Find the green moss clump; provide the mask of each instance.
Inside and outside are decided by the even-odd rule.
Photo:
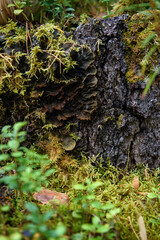
[[[68,42],[68,46],[70,46],[70,52],[72,48],[76,46],[75,45],[74,41],[70,38],[66,38],[63,31],[56,26],[52,23],[48,23],[46,24],[41,26],[37,28],[33,36],[33,38],[37,42],[36,46],[32,47],[30,57],[29,59],[30,67],[29,71],[27,72],[30,77],[32,77],[37,74],[37,72],[45,74],[46,78],[47,79],[56,82],[56,81],[60,82],[60,79],[56,79],[54,73],[57,62],[59,62],[60,70],[63,64],[63,72],[67,71],[71,68],[76,64],[76,62],[72,60],[68,52],[63,49],[63,44]]]
[[[28,55],[24,51],[20,51],[24,48],[25,48],[26,40],[26,32],[24,28],[22,27],[18,27],[16,22],[10,21],[9,22],[5,27],[0,27],[0,32],[2,40],[2,47],[0,50],[0,73],[1,77],[0,84],[0,92],[1,94],[10,93],[23,95],[26,91],[26,82],[30,79],[26,79],[21,71],[20,66],[20,61]]]
[[[3,34],[4,34],[6,42],[5,40],[5,47],[8,47],[6,48],[13,46],[15,44],[25,44],[26,40],[26,32],[24,27],[19,27],[17,26],[17,22],[15,22],[11,20],[10,20],[7,22],[9,23],[4,26],[0,27],[0,33]]]
[[[145,7],[149,6],[148,0],[120,0],[118,1],[116,2],[118,3],[115,3],[112,11],[114,15],[114,16],[118,16],[118,15],[127,13],[128,14],[132,15],[136,13],[139,9],[144,10],[145,10]]]
[[[128,49],[128,54],[126,58],[128,66],[128,70],[126,74],[127,81],[131,83],[132,83],[143,80],[147,81],[148,79],[150,74],[154,71],[156,66],[159,61],[160,47],[160,39],[156,33],[155,31],[155,27],[153,19],[153,16],[151,12],[147,12],[145,13],[141,13],[133,15],[129,20],[127,24],[128,24],[128,29],[126,33],[124,35],[124,40]],[[148,14],[147,16],[146,18],[146,14]]]

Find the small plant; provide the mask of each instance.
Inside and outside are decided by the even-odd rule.
[[[52,238],[50,239],[54,240],[55,238],[56,240],[60,239],[62,240],[61,236],[62,237],[65,233],[66,231],[66,227],[61,223],[59,223],[56,227],[56,229],[51,229],[53,228],[49,227],[48,221],[52,218],[55,211],[51,211],[53,210],[44,213],[43,215],[40,211],[40,210],[36,204],[31,203],[27,202],[29,203],[25,203],[25,208],[31,213],[27,216],[27,220],[30,222],[23,227],[27,230],[28,230],[30,236],[37,235],[39,240],[48,239]]]
[[[160,191],[156,188],[152,188],[154,192],[153,193],[149,193],[148,196],[148,198],[153,199],[158,199],[160,202]]]
[[[20,195],[23,204],[24,206],[24,193],[32,193],[41,189],[42,182],[45,185],[47,182],[47,177],[56,171],[53,169],[48,170],[45,172],[43,171],[44,167],[48,162],[47,155],[41,155],[21,145],[25,141],[26,131],[20,131],[22,127],[23,127],[28,123],[24,122],[19,122],[14,125],[12,131],[11,126],[6,126],[2,128],[1,135],[1,140],[4,144],[0,144],[0,150],[3,152],[0,154],[1,168],[1,173],[5,175],[0,179],[0,181],[7,185],[9,189],[14,189],[16,196]]]
[[[15,8],[13,12],[14,12],[15,15],[19,15],[22,14],[25,20],[29,22],[29,20],[27,16],[24,12],[24,10],[23,10],[25,6],[28,6],[29,8],[32,7],[33,4],[32,1],[28,0],[21,1],[19,0],[14,0],[16,1],[12,1],[15,3],[8,4],[8,8],[14,7]],[[32,21],[33,19],[33,15],[31,9],[30,12],[32,16]]]
[[[148,198],[153,200],[156,201],[157,200],[160,204],[160,190],[159,190],[156,188],[152,187],[153,192],[148,194],[147,196]],[[159,226],[160,222],[160,212],[155,212],[157,213],[157,217],[156,218],[152,218],[151,217],[150,222],[154,224],[158,224]]]
[[[76,208],[72,213],[72,216],[76,219],[82,220],[81,221],[81,227],[82,231],[85,231],[87,235],[87,239],[91,240],[95,240],[112,239],[115,237],[114,228],[114,224],[115,216],[120,212],[120,208],[115,208],[113,204],[109,203],[108,203],[104,205],[99,201],[96,199],[95,190],[103,184],[102,182],[98,181],[92,183],[89,179],[87,179],[85,184],[77,184],[73,186],[75,190],[78,190],[78,197],[74,199]]]

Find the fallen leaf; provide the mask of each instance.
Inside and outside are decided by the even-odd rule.
[[[147,240],[147,235],[144,221],[143,217],[140,215],[138,219],[138,223],[139,227],[141,240]]]
[[[138,194],[143,195],[148,195],[150,193],[146,192],[137,192]]]
[[[147,167],[145,170],[145,176],[147,180],[150,178]]]
[[[41,202],[41,203],[46,204],[50,201],[53,200],[57,201],[61,204],[68,204],[69,200],[69,198],[67,194],[65,193],[61,193],[54,190],[44,189],[43,189],[39,192],[35,192],[33,196],[34,199]]]
[[[139,181],[139,177],[135,177],[132,184],[135,189],[138,189],[140,185]]]

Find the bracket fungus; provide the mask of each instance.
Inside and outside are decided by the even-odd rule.
[[[7,67],[0,70],[3,77],[1,84],[1,97],[3,100],[9,97],[13,98],[12,92],[14,92],[14,97],[20,97],[22,104],[16,107],[15,122],[17,117],[17,111],[22,120],[27,114],[27,120],[32,122],[32,120],[37,127],[40,121],[59,127],[63,126],[68,122],[74,122],[78,120],[90,120],[92,114],[97,106],[97,80],[96,75],[97,71],[94,64],[95,60],[95,56],[90,47],[86,45],[81,45],[77,43],[70,38],[66,37],[64,32],[54,25],[55,24],[48,23],[39,27],[33,32],[31,31],[30,37],[27,48],[25,43],[26,35],[25,29],[16,25],[17,24],[9,20],[8,24],[0,29],[0,46],[2,46],[2,52],[4,56],[1,60],[3,64]],[[14,105],[10,111],[10,112],[14,113]],[[8,109],[10,107],[5,105],[4,107]],[[28,107],[26,110],[26,103]],[[25,92],[29,93],[24,95]],[[22,34],[24,30],[24,35]]]
[[[96,68],[93,63],[95,57],[92,51],[89,46],[83,45],[79,45],[73,41],[61,42],[59,46],[62,52],[62,56],[56,55],[56,50],[48,50],[48,52],[43,50],[45,45],[46,45],[47,39],[43,38],[38,39],[38,45],[35,46],[39,48],[36,54],[36,56],[40,63],[43,69],[40,73],[38,68],[35,75],[38,80],[35,87],[36,93],[34,94],[38,96],[38,105],[42,105],[41,111],[46,114],[46,119],[50,121],[54,125],[58,127],[62,126],[66,120],[69,121],[74,118],[81,120],[89,120],[93,111],[96,109],[97,104],[96,97],[97,93],[96,88],[97,87]],[[67,68],[63,62],[63,57],[68,58],[72,65]],[[53,34],[58,42],[58,36],[55,31]],[[49,58],[52,51],[52,59],[48,65]],[[32,65],[32,59],[31,62]]]

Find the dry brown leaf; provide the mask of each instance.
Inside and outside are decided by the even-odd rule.
[[[34,199],[41,202],[41,203],[46,204],[50,201],[53,200],[57,201],[61,204],[68,204],[69,202],[69,198],[67,194],[65,193],[61,193],[54,190],[44,189],[43,189],[39,192],[35,192],[33,196]]]
[[[147,180],[150,178],[147,167],[145,170],[145,176]]]
[[[138,219],[138,223],[139,227],[141,240],[147,240],[147,235],[144,221],[143,217],[140,215]]]
[[[138,189],[140,185],[139,181],[139,177],[135,177],[132,184],[135,189]]]
[[[150,193],[144,192],[137,192],[138,194],[143,195],[148,195]]]

